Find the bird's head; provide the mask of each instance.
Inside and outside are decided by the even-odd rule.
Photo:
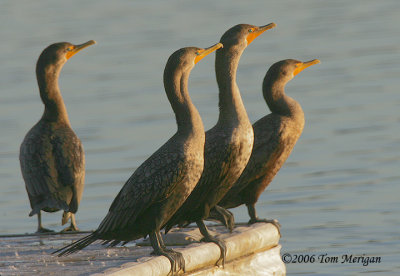
[[[191,70],[195,65],[199,61],[211,53],[223,47],[222,43],[219,43],[207,48],[188,47],[182,48],[174,52],[169,58],[166,67],[170,70],[175,70],[179,69],[184,71]]]
[[[67,60],[77,53],[83,49],[92,45],[96,43],[93,39],[89,41],[79,45],[74,45],[67,42],[63,42],[55,43],[51,45],[44,49],[39,58],[37,64],[38,67],[45,67],[49,65],[54,65],[58,67],[66,63]]]
[[[257,26],[246,24],[239,24],[231,28],[225,32],[221,38],[220,42],[224,44],[224,48],[227,49],[233,46],[239,46],[243,49],[247,47],[252,41],[264,32],[277,26],[274,22],[269,24],[264,26]]]
[[[291,59],[288,59],[277,62],[271,66],[266,75],[264,79],[264,85],[266,85],[266,82],[277,81],[283,82],[285,85],[289,81],[295,76],[307,67],[320,63],[320,60],[316,59],[311,60],[306,62],[302,62],[298,60]]]

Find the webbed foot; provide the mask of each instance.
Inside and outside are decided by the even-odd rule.
[[[79,231],[79,228],[74,225],[71,224],[70,226],[65,228],[62,230],[61,229],[61,233],[68,232],[74,232]]]
[[[48,233],[52,233],[56,231],[42,227],[38,227],[37,231],[35,233],[39,234]]]
[[[235,221],[233,213],[226,209],[217,205],[210,211],[210,214],[207,220],[215,220],[221,222],[232,234],[233,229],[235,226]]]
[[[281,234],[280,230],[281,226],[279,222],[277,221],[279,220],[273,219],[261,219],[257,217],[255,218],[251,218],[248,223],[248,224],[252,224],[260,222],[266,223],[270,223],[274,225],[277,229],[279,233],[280,237],[281,235]]]
[[[180,252],[165,248],[158,251],[157,252],[153,251],[152,250],[151,255],[162,256],[164,256],[168,258],[171,264],[171,268],[170,275],[174,275],[181,270],[185,273],[185,261],[183,256]]]
[[[52,233],[56,231],[45,228],[42,226],[41,217],[41,212],[40,210],[38,214],[37,212],[38,225],[37,230],[35,233],[40,234],[48,233]]]
[[[227,251],[225,241],[221,239],[211,236],[208,237],[204,237],[200,240],[203,242],[212,242],[216,244],[220,249],[221,253],[220,257],[217,262],[216,265],[218,266],[222,265],[223,269],[224,268],[226,257],[226,253]]]
[[[266,219],[262,219],[258,218],[255,207],[255,206],[254,202],[253,204],[246,204],[250,218],[248,224],[253,224],[259,222],[270,223],[274,225],[277,229],[280,236],[281,236],[280,228],[281,226],[277,220],[276,219],[270,220]]]
[[[206,226],[202,220],[198,220],[200,221],[196,221],[196,223],[198,226],[200,231],[203,236],[204,237],[200,240],[203,241],[208,242],[212,242],[216,244],[220,249],[221,253],[220,257],[217,262],[216,265],[219,266],[221,262],[223,268],[225,264],[226,255],[227,249],[226,251],[226,246],[225,241],[224,241],[221,239],[215,237],[210,234]]]
[[[181,270],[185,273],[185,260],[182,254],[182,253],[175,251],[171,249],[167,249],[164,244],[162,240],[162,238],[159,232],[159,231],[155,232],[154,232],[149,235],[150,239],[150,241],[154,250],[151,254],[153,255],[164,256],[168,258],[171,264],[171,270],[169,274],[170,275],[174,276],[175,274]]]

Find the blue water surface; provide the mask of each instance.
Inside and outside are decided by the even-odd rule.
[[[98,43],[70,59],[61,73],[60,86],[73,128],[83,142],[86,154],[86,187],[77,217],[78,226],[84,230],[95,229],[106,213],[113,199],[134,170],[176,131],[174,116],[163,90],[162,75],[167,58],[177,49],[186,46],[207,47],[217,42],[225,30],[238,23],[263,25],[274,21],[278,26],[256,39],[245,51],[239,64],[238,83],[252,123],[269,112],[261,94],[262,79],[270,65],[282,59],[295,58],[303,61],[318,58],[322,63],[306,69],[288,84],[286,92],[301,103],[306,116],[306,127],[291,156],[256,205],[260,217],[277,218],[282,225],[282,254],[316,256],[316,261],[287,264],[288,275],[350,275],[369,274],[395,275],[399,272],[400,234],[399,198],[400,162],[400,92],[400,2],[396,0],[376,1],[369,0],[337,1],[304,0],[262,1],[169,1],[153,0],[147,1],[107,0],[91,1],[6,1],[0,3],[0,134],[0,234],[33,232],[36,228],[36,217],[28,218],[30,208],[19,166],[19,147],[26,133],[40,117],[43,111],[35,78],[35,63],[41,51],[50,43],[62,41],[81,43],[94,38]],[[189,90],[208,130],[215,124],[218,114],[218,99],[214,68],[214,56],[200,62],[191,73]],[[343,255],[381,257],[380,263],[340,262]],[[44,225],[60,231],[61,213],[43,215]],[[247,222],[246,208],[233,209],[237,221]],[[318,256],[337,257],[339,262],[320,263]]]

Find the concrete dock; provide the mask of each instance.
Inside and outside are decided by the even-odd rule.
[[[165,256],[150,256],[152,249],[147,240],[138,240],[120,247],[108,248],[99,243],[95,243],[77,253],[64,257],[57,257],[51,254],[55,250],[76,240],[89,233],[75,233],[73,234],[30,235],[12,235],[0,237],[0,275],[97,275],[167,275],[170,271],[170,262]],[[164,236],[166,245],[175,249],[183,254],[186,264],[186,275],[286,275],[286,268],[280,257],[279,232],[273,224],[258,223],[253,225],[238,225],[231,234],[223,226],[209,226],[210,230],[226,241],[227,249],[226,263],[224,268],[215,265],[220,255],[220,250],[216,244],[199,242],[201,236],[197,228],[173,229],[168,235]]]

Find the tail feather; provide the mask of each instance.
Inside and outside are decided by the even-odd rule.
[[[121,243],[123,242],[119,240],[115,240],[111,242],[108,246],[109,247],[114,247],[120,244]]]
[[[121,243],[123,242],[119,240],[106,240],[102,242],[102,245],[107,245],[107,247],[114,247],[120,244]],[[130,241],[126,241],[126,242],[123,243],[125,244],[129,242]]]
[[[100,244],[105,245],[109,244],[112,240],[105,240]]]
[[[130,242],[131,241],[123,241],[121,245],[123,246]]]
[[[66,256],[74,253],[86,247],[97,240],[98,240],[98,235],[95,231],[93,233],[74,242],[64,247],[53,252],[52,254],[59,253],[57,256],[61,257],[62,256]]]
[[[171,230],[172,226],[168,225],[166,227],[165,225],[164,232],[165,235]]]
[[[163,229],[164,227],[164,233],[167,234],[174,226],[178,224],[174,218],[174,216],[164,225]]]
[[[33,209],[29,214],[29,216],[32,216],[39,213],[42,210],[48,208],[52,209],[63,210],[66,212],[70,211],[69,210],[69,207],[66,202],[52,198],[46,198],[48,199],[44,200],[38,204],[35,205]]]
[[[179,228],[183,228],[188,226],[191,222],[189,221],[178,222],[176,219],[176,221],[172,221],[172,218],[164,227],[164,233],[167,234],[174,226],[178,226]]]

